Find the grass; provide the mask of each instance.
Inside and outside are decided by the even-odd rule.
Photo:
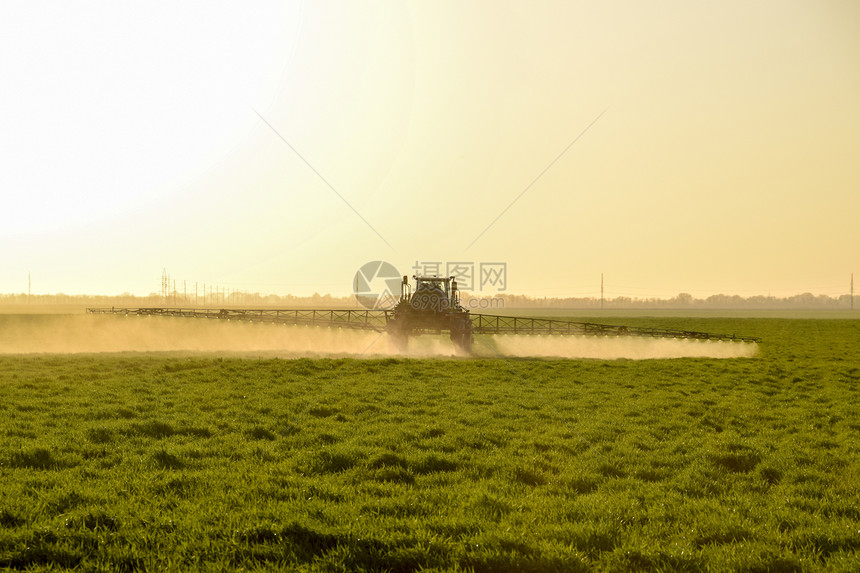
[[[664,319],[675,327],[763,336],[761,357],[735,360],[693,359],[635,361],[342,359],[294,359],[156,355],[1,356],[0,367],[0,569],[156,570],[457,571],[860,571],[860,356],[855,349],[860,323],[850,320]]]

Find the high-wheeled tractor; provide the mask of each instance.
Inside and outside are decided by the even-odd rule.
[[[456,349],[465,353],[471,353],[474,337],[470,311],[462,307],[455,277],[416,276],[414,293],[405,275],[401,286],[401,296],[399,301],[387,317],[387,330],[395,346],[400,350],[406,350],[410,336],[429,333],[441,334],[447,331]]]

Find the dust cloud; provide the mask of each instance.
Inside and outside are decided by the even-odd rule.
[[[287,356],[324,355],[392,355],[396,353],[386,334],[368,331],[305,326],[266,324],[230,320],[159,317],[73,315],[0,315],[0,354],[18,354],[45,353],[49,354],[126,352],[261,353]],[[409,356],[449,356],[453,354],[450,342],[439,337],[412,340]]]
[[[758,346],[753,343],[732,342],[623,336],[554,336],[495,335],[491,339],[497,353],[503,356],[530,357],[552,357],[590,359],[656,359],[679,358],[747,358],[757,356]]]
[[[320,327],[268,324],[208,319],[158,317],[73,315],[0,315],[0,354],[55,354],[78,353],[155,352],[261,354],[288,357],[315,355],[336,356],[386,356],[401,355],[385,333]],[[563,358],[632,359],[695,357],[729,358],[750,357],[757,355],[757,344],[622,337],[500,336],[476,337],[474,352],[478,357],[559,357]],[[413,337],[410,341],[407,356],[422,357],[455,357],[454,346],[446,335]]]

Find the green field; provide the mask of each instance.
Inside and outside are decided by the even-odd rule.
[[[160,353],[4,355],[0,364],[0,569],[105,571],[274,570],[341,571],[859,571],[860,562],[860,320],[618,316],[617,323],[744,334],[764,338],[758,357],[733,359],[569,360],[517,358],[279,358],[270,356]]]

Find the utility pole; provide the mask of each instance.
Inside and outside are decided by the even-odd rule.
[[[600,307],[602,311],[604,308],[604,276],[602,272],[601,274],[601,294]]]
[[[854,308],[854,275],[852,272],[851,276],[850,287],[850,308],[853,312]]]
[[[32,273],[28,272],[28,291],[27,302],[29,305],[31,298],[31,274]],[[853,284],[853,277],[852,279],[852,286]]]

